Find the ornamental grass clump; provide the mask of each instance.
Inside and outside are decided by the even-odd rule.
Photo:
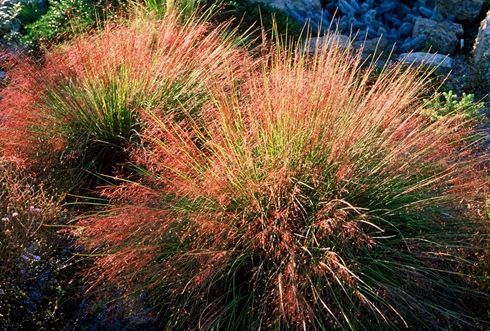
[[[149,147],[131,156],[145,171],[141,181],[105,188],[102,193],[113,202],[108,212],[85,218],[79,242],[95,253],[95,264],[89,274],[96,285],[118,284],[129,293],[143,291],[153,297],[167,328],[175,329],[236,330],[262,329],[267,330],[393,329],[439,327],[447,325],[471,325],[473,316],[464,307],[463,301],[470,291],[460,263],[473,263],[462,258],[472,249],[468,244],[478,233],[478,213],[488,182],[484,162],[488,156],[476,150],[477,133],[470,128],[467,118],[457,115],[430,122],[424,114],[423,96],[431,74],[399,66],[387,67],[379,76],[373,77],[374,66],[363,68],[360,55],[341,48],[333,35],[330,42],[313,56],[275,49],[263,58],[259,69],[251,72],[245,83],[232,89],[215,90],[211,101],[203,108],[199,123],[189,118],[178,123],[153,112],[146,112],[143,137]]]
[[[213,84],[231,84],[232,78],[228,78],[229,73],[242,66],[246,70],[243,52],[233,47],[233,33],[223,34],[225,24],[214,28],[196,16],[183,20],[175,11],[168,11],[160,20],[147,15],[134,17],[129,21],[108,23],[103,31],[81,36],[51,52],[41,64],[29,62],[19,63],[8,73],[12,81],[2,92],[3,98],[0,102],[2,152],[5,156],[27,164],[35,162],[45,165],[47,160],[78,170],[109,173],[113,165],[125,160],[126,149],[139,141],[141,110],[159,111],[162,115],[171,112],[176,117],[182,116],[175,109],[183,109],[193,114],[198,113]]]

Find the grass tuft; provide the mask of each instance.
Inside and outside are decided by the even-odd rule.
[[[104,31],[93,34],[85,34],[47,55],[41,64],[21,59],[15,68],[10,71],[11,82],[2,92],[3,98],[0,102],[2,113],[0,136],[2,143],[2,153],[7,157],[25,164],[36,162],[44,166],[50,163],[65,169],[72,169],[74,173],[86,172],[111,174],[115,165],[127,160],[127,150],[140,143],[141,111],[154,111],[178,119],[182,108],[193,114],[198,113],[212,85],[230,85],[233,79],[228,73],[241,66],[246,70],[243,52],[235,49],[232,43],[233,34],[223,35],[225,24],[213,28],[197,17],[193,17],[183,22],[175,12],[170,12],[161,19],[156,19],[150,15],[143,18],[136,17],[128,22],[108,23]]]

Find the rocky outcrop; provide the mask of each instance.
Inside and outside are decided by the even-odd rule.
[[[426,43],[426,47],[430,47],[432,51],[448,54],[452,53],[457,47],[459,43],[459,38],[457,38],[463,34],[463,28],[461,24],[459,24],[448,22],[438,22],[433,20],[420,17],[416,19],[412,34],[413,37],[423,36]]]
[[[479,31],[475,42],[473,54],[474,56],[474,63],[478,71],[481,78],[486,86],[488,92],[490,89],[490,10],[485,19],[481,22]]]
[[[459,20],[473,21],[477,18],[481,11],[485,0],[436,0],[436,7],[444,16],[448,17],[452,16]]]
[[[252,1],[270,5],[285,12],[301,23],[309,22],[314,33],[324,33],[331,25],[343,35],[354,35],[356,41],[361,41],[366,39],[373,40],[382,36],[387,42],[388,49],[394,46],[396,52],[422,51],[429,47],[434,52],[449,54],[457,50],[459,43],[459,38],[463,33],[463,28],[457,21],[472,21],[479,15],[485,0],[254,0]]]

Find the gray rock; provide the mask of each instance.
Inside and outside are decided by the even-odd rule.
[[[473,52],[474,58],[473,56],[474,63],[478,70],[481,77],[485,84],[488,91],[490,92],[490,10],[485,19],[481,22],[479,31],[475,43]]]
[[[338,35],[334,36],[326,37],[328,36],[320,37],[314,37],[310,38],[305,41],[303,49],[309,53],[313,54],[319,48],[325,47],[327,43],[328,44],[334,42],[338,44],[342,48],[346,48],[352,46],[352,42],[348,36],[342,35]]]
[[[429,19],[418,17],[415,22],[414,28],[412,32],[412,37],[424,36],[432,51],[447,54],[453,53],[459,42],[458,36],[463,34],[463,28],[461,24],[459,24],[448,22],[439,22]]]
[[[0,81],[6,78],[7,75],[5,74],[7,73],[1,70],[0,71]]]
[[[480,13],[482,9],[483,4],[485,0],[436,0],[436,8],[445,16],[455,16],[457,19],[462,20],[474,21]]]
[[[379,37],[381,38],[372,38],[370,39],[357,41],[353,43],[353,47],[357,49],[361,49],[362,47],[363,55],[363,56],[376,55],[386,50],[388,46],[388,42],[386,38],[383,36]]]
[[[315,37],[307,39],[304,45],[304,50],[310,53],[314,53],[318,47],[322,47],[326,44],[334,42],[338,44],[342,48],[346,48],[351,47],[355,49],[362,49],[363,53],[363,57],[371,55],[376,55],[386,50],[388,43],[385,37],[375,38],[364,40],[356,41],[352,40],[349,36],[343,35],[333,35],[329,37]]]
[[[430,47],[434,51],[448,54],[453,52],[459,44],[458,36],[463,32],[461,25],[452,22],[457,19],[468,21],[474,20],[480,12],[483,4],[486,0],[250,0],[259,3],[269,5],[284,12],[300,23],[309,23],[313,33],[325,33],[330,25],[344,35],[355,34],[355,41],[361,41],[366,34],[368,39],[385,38],[390,46],[395,45],[396,52],[420,51]]]
[[[283,0],[250,0],[250,3],[258,3],[265,4],[272,7],[280,10],[285,11],[286,9],[285,1]]]
[[[416,52],[412,53],[404,53],[399,56],[398,61],[408,64],[421,65],[436,67],[444,69],[452,69],[453,65],[453,59],[445,55],[439,54],[420,52]]]
[[[321,0],[252,0],[251,3],[262,3],[282,11],[289,11],[293,10],[305,12],[312,11],[321,11],[322,9]]]

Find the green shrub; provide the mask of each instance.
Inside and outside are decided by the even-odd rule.
[[[51,0],[48,5],[47,12],[43,14],[34,5],[30,4],[25,5],[21,13],[21,17],[28,23],[25,27],[24,33],[21,39],[22,43],[31,48],[36,47],[39,43],[54,42],[59,42],[65,40],[71,36],[82,32],[96,25],[97,9],[94,4],[88,0]]]
[[[472,94],[465,94],[464,92],[460,99],[452,90],[447,92],[437,92],[430,98],[425,100],[426,106],[424,114],[432,120],[438,120],[447,116],[462,115],[465,120],[475,121],[481,121],[483,118],[481,111],[484,106],[484,102],[475,102],[475,96]]]
[[[32,23],[38,20],[42,17],[42,15],[46,14],[47,8],[47,7],[40,6],[38,2],[36,1],[29,1],[20,6],[21,7],[19,13],[17,17],[21,22],[23,25],[27,25]]]
[[[207,14],[212,17],[215,23],[220,23],[230,20],[234,21],[233,26],[244,32],[249,32],[251,28],[257,32],[262,28],[269,35],[274,31],[281,36],[287,36],[298,39],[302,34],[303,30],[303,26],[287,15],[269,6],[259,3],[253,3],[247,0],[238,1],[230,0],[144,0],[143,3],[147,11],[154,13],[158,15],[163,15],[168,8],[177,9],[184,17],[188,17],[199,11]],[[259,33],[249,35],[255,37],[260,37]]]

